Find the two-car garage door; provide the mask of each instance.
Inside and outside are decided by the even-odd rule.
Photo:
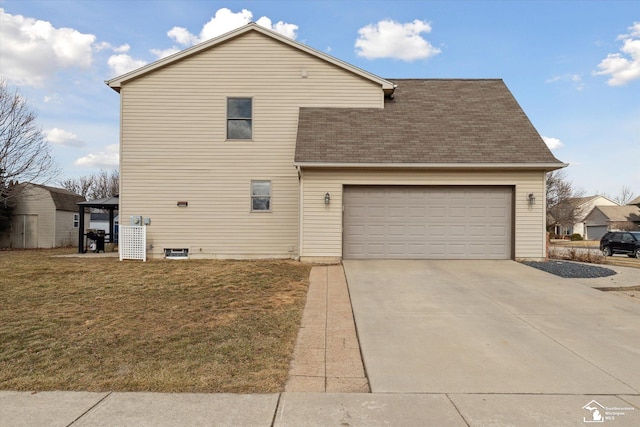
[[[512,259],[513,187],[493,186],[487,187],[461,186],[344,186],[343,258],[349,259]]]

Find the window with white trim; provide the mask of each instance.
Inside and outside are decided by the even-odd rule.
[[[79,228],[79,215],[80,214],[77,213],[73,214],[73,228]]]
[[[251,212],[271,212],[271,181],[251,181]]]
[[[227,98],[227,139],[232,140],[248,140],[252,139],[252,98]]]

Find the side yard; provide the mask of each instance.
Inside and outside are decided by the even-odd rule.
[[[0,257],[0,389],[15,390],[157,391],[166,392],[275,392],[283,390],[306,296],[310,266],[292,261],[213,261],[209,260],[120,262],[115,258],[54,258],[50,256],[74,250],[41,250],[37,251],[1,251]]]

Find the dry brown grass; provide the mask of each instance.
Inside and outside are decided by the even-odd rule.
[[[308,283],[309,266],[291,261],[270,261],[152,260],[145,263],[132,261],[119,262],[117,258],[52,258],[51,254],[65,252],[58,250],[38,251],[2,251],[0,257],[0,389],[25,390],[151,391],[174,392],[282,392],[302,312]]]
[[[549,250],[549,258],[553,259],[568,260],[587,263],[602,264],[606,264],[606,258],[598,251],[591,250],[585,251],[580,250],[578,247],[573,246],[563,249],[559,249],[552,246]]]
[[[625,267],[640,268],[640,260],[624,256],[617,256],[605,257],[599,250],[599,244],[584,245],[576,244],[559,245],[554,242],[549,249],[549,258],[553,259],[568,260],[587,263],[611,265]],[[582,242],[568,242],[571,243],[584,243]]]
[[[597,240],[569,241],[571,240],[552,240],[552,244],[556,246],[572,247],[591,248],[599,248],[599,241]]]

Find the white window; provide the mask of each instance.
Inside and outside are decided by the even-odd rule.
[[[73,215],[73,228],[79,228],[79,214],[77,213]]]
[[[271,211],[271,181],[251,181],[251,212],[267,212]]]
[[[234,140],[248,140],[252,139],[252,98],[227,98],[227,139]]]

